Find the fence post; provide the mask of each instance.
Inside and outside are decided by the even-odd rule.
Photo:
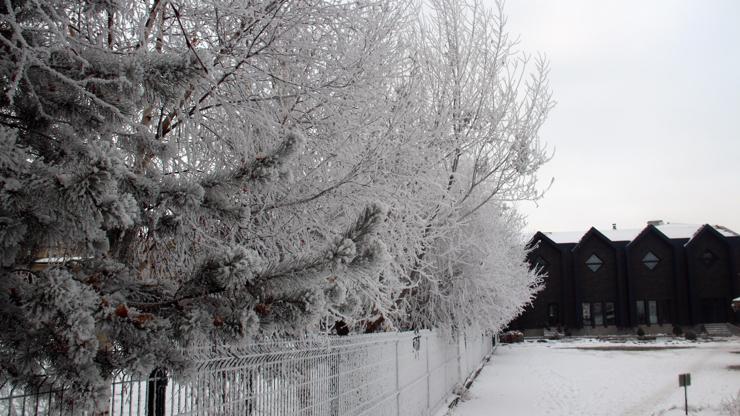
[[[460,361],[462,357],[460,355],[460,334],[458,331],[457,337],[455,340],[455,344],[457,344],[457,383],[461,383],[465,381],[462,377],[463,370],[462,369],[462,362]]]
[[[247,368],[246,371],[247,376],[246,379],[246,410],[246,415],[248,416],[253,414],[254,410],[255,393],[254,376],[254,370],[251,368]]]
[[[400,386],[400,379],[399,356],[399,339],[397,338],[395,342],[395,359],[396,381],[395,379],[396,385],[396,416],[400,416],[400,393],[401,395]]]
[[[431,334],[427,332],[426,341],[426,369],[427,391],[427,415],[431,414],[431,393],[430,360],[430,342]]]
[[[464,364],[463,381],[467,380],[471,370],[470,366],[469,357],[470,351],[468,347],[467,340],[467,329],[463,331],[463,347],[462,345],[463,350]]]
[[[329,384],[330,410],[330,416],[339,416],[339,379],[338,381],[339,374],[338,363],[340,350],[336,349],[332,350],[331,344],[329,344],[329,369],[330,373]]]
[[[159,367],[153,370],[149,377],[147,393],[147,416],[165,416],[165,410],[166,388],[168,382],[166,369]]]

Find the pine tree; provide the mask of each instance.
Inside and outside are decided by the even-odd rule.
[[[117,370],[145,373],[158,366],[180,371],[193,363],[187,347],[206,342],[241,342],[251,337],[281,334],[299,335],[313,329],[331,309],[354,317],[390,297],[373,290],[390,260],[381,236],[388,209],[370,198],[348,199],[343,187],[361,176],[366,157],[336,159],[326,149],[351,155],[375,129],[369,120],[372,107],[353,106],[325,120],[349,119],[361,144],[346,149],[337,144],[342,131],[313,123],[309,117],[335,110],[359,95],[359,102],[379,106],[366,84],[384,92],[371,65],[382,66],[372,58],[388,53],[384,38],[402,13],[383,2],[354,5],[329,2],[256,1],[239,7],[216,1],[149,2],[8,0],[0,6],[0,32],[2,96],[0,100],[0,323],[0,379],[14,384],[68,386],[79,407],[89,402],[105,410],[110,378]],[[37,267],[41,257],[51,262],[48,268]]]

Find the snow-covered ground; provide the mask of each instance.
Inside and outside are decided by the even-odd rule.
[[[689,414],[740,416],[740,407],[728,412],[732,400],[740,401],[740,339],[735,337],[723,342],[693,342],[667,340],[647,343],[628,342],[620,343],[589,340],[534,342],[501,346],[480,374],[465,398],[450,414],[457,416],[520,415],[684,415],[684,390],[678,386],[678,374],[691,373],[691,385],[688,390]]]

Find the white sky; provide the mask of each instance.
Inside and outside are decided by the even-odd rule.
[[[740,0],[655,1],[611,0],[509,0],[506,5],[510,33],[519,35],[524,51],[546,53],[551,63],[551,84],[557,104],[541,132],[541,137],[555,152],[555,158],[541,170],[540,181],[544,187],[553,176],[556,181],[537,208],[533,203],[520,204],[520,208],[528,217],[528,231],[585,230],[593,225],[598,227],[641,228],[647,220],[658,219],[677,223],[722,224],[740,233]]]

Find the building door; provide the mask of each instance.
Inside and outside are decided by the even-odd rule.
[[[725,299],[717,298],[706,298],[701,300],[701,323],[719,323],[728,321],[727,310],[729,308],[729,304]]]

